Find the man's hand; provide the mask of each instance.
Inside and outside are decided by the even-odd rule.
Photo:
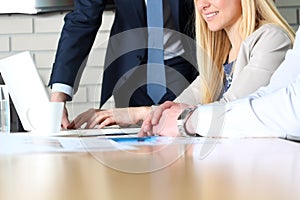
[[[74,128],[72,129],[82,128],[88,128],[88,129],[97,127],[98,128],[102,128],[106,126],[114,125],[127,126],[131,125],[136,124],[143,120],[149,111],[149,107],[129,107],[127,108],[118,108],[105,110],[95,109],[89,109],[86,111],[78,115],[71,123],[68,128]],[[83,127],[82,126],[85,124],[85,126]]]
[[[177,119],[180,114],[185,108],[189,107],[189,106],[185,104],[175,103],[170,101],[166,101],[166,102],[160,105],[161,106],[152,107],[153,109],[152,110],[145,119],[143,123],[140,131],[138,135],[141,136],[157,135],[172,136],[178,136],[179,134],[177,127]]]

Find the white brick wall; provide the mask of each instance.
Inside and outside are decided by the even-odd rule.
[[[0,25],[1,29],[0,30],[0,34],[20,34],[29,33],[29,34],[33,33],[33,20],[31,16],[22,16],[18,15],[20,16],[12,16],[8,19],[10,20],[5,20],[8,18],[1,16]]]
[[[46,87],[49,80],[49,78],[56,51],[58,41],[63,24],[63,19],[66,13],[67,12],[55,12],[51,13],[46,13],[35,15],[24,15],[20,14],[0,15],[0,59],[23,51],[30,51],[34,59],[36,65],[39,71],[40,76]],[[87,66],[83,74],[79,88],[77,93],[74,97],[73,101],[67,104],[70,113],[69,114],[71,119],[80,113],[91,107],[99,108],[100,90],[102,77],[104,58],[110,28],[114,17],[114,13],[110,11],[104,13],[103,22],[98,34],[87,63]],[[104,106],[109,107],[113,107],[113,102],[111,101]]]
[[[9,52],[10,49],[9,44],[9,37],[7,36],[4,36],[0,37],[0,52]]]
[[[52,12],[54,13],[49,13],[34,15],[10,14],[12,15],[0,15],[0,58],[6,57],[15,53],[27,50],[31,52],[42,79],[46,86],[49,80],[51,69],[53,63],[58,41],[63,24],[63,19],[66,13],[64,12]],[[104,13],[103,23],[100,29],[87,63],[87,66],[82,77],[79,89],[72,102],[68,104],[70,118],[72,118],[91,107],[97,108],[99,105],[100,92],[106,43],[107,41],[109,32],[114,16],[113,12],[109,11]],[[300,23],[299,11],[300,9],[300,0],[275,0],[276,3],[281,13],[294,28],[297,29]],[[113,107],[113,100],[107,103],[106,107]]]

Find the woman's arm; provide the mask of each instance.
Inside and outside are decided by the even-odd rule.
[[[284,59],[287,51],[292,47],[292,43],[287,34],[279,27],[275,25],[267,24],[261,27],[257,30],[251,35],[243,42],[237,59],[234,67],[234,71],[232,84],[221,100],[227,102],[244,97],[256,91],[260,87],[268,85],[271,77],[277,69]]]

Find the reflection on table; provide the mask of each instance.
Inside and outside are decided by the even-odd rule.
[[[194,142],[190,144],[177,142],[166,145],[141,145],[135,150],[126,150],[102,152],[63,153],[44,153],[0,155],[0,200],[28,199],[33,200],[94,200],[98,199],[111,200],[143,199],[148,200],[180,200],[184,199],[191,200],[195,199],[214,200],[251,200],[255,199],[270,200],[285,199],[292,200],[300,199],[300,194],[298,190],[300,183],[300,144],[278,139],[225,139],[216,141]],[[203,150],[208,144],[209,150]]]

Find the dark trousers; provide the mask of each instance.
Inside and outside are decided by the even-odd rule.
[[[147,64],[142,65],[136,68],[135,70],[122,86],[116,91],[115,90],[113,94],[115,102],[116,107],[127,107],[148,106],[155,105],[151,98],[147,94],[146,85],[147,69]],[[197,68],[183,58],[181,57],[176,57],[165,61],[166,80],[167,88],[167,92],[162,98],[159,103],[160,104],[168,100],[172,101],[186,88],[187,88],[192,81],[198,76],[198,72]]]

